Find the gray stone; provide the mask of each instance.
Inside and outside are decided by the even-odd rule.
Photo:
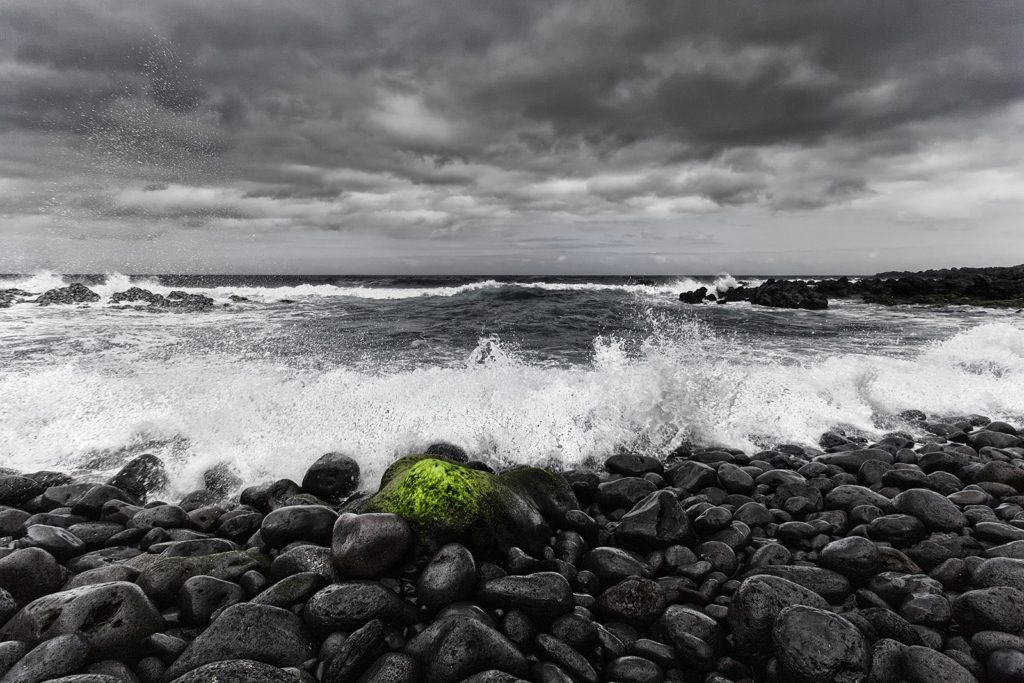
[[[780,613],[773,630],[773,642],[781,679],[794,683],[818,683],[822,681],[830,681],[836,683],[861,683],[870,671],[871,659],[866,638],[853,624],[836,614],[824,610],[806,606],[793,606],[786,608]]]
[[[238,659],[250,659],[280,667],[297,666],[314,656],[315,651],[313,642],[301,620],[291,612],[271,606],[242,603],[228,608],[204,631],[194,640],[166,671],[165,679],[173,679],[211,662]]]
[[[156,608],[135,583],[111,582],[84,586],[42,597],[25,606],[0,632],[0,638],[24,641],[35,644],[61,635],[80,632],[84,635],[93,655],[100,658],[122,656],[133,651],[147,636],[163,628],[163,620]]]

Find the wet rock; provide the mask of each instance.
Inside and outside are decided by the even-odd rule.
[[[182,508],[176,505],[158,505],[152,507],[148,507],[136,513],[129,522],[129,527],[135,528],[152,529],[156,528],[165,529],[174,529],[188,526],[189,520],[187,512]]]
[[[979,471],[975,473],[974,478],[975,483],[986,482],[994,482],[1007,485],[1012,487],[1018,491],[1024,491],[1024,469],[1015,466],[1007,462],[997,460],[993,460],[983,465]]]
[[[387,513],[352,514],[346,513],[339,516],[333,528],[332,553],[334,565],[339,575],[354,578],[379,577],[393,567],[409,550],[412,540],[412,533],[408,524],[399,516]]]
[[[330,585],[313,595],[306,604],[304,615],[305,622],[313,629],[324,632],[335,630],[353,630],[375,619],[380,619],[386,623],[406,624],[414,622],[416,612],[412,606],[404,602],[393,592],[374,581],[346,581]]]
[[[932,649],[921,646],[910,646],[903,651],[901,671],[904,678],[910,683],[934,683],[939,680],[945,683],[977,683],[977,679],[959,664],[945,655]]]
[[[1024,680],[1024,652],[1011,649],[1002,649],[994,652],[988,660],[986,669],[990,683],[1019,683]]]
[[[324,679],[328,681],[340,681],[353,680],[373,662],[382,652],[385,627],[383,622],[379,620],[373,620],[353,632],[345,639],[337,653],[331,659],[325,671]]]
[[[828,609],[828,602],[814,591],[786,579],[768,575],[750,577],[742,582],[729,607],[728,621],[735,644],[736,657],[754,663],[763,663],[772,655],[771,633],[776,619],[784,608],[796,605],[801,605],[824,609]]]
[[[250,659],[282,667],[299,665],[314,655],[313,641],[299,618],[289,611],[269,606],[243,603],[229,607],[204,631],[195,639],[167,670],[164,678],[172,679],[211,662],[234,659]]]
[[[851,588],[848,579],[839,573],[818,567],[789,565],[768,565],[751,570],[750,575],[768,575],[780,577],[804,587],[816,593],[831,603],[840,603],[850,592]]]
[[[951,609],[949,603],[944,596],[928,593],[920,593],[907,596],[900,608],[900,614],[912,624],[938,628],[944,626],[951,618]]]
[[[855,536],[851,536],[828,543],[820,552],[820,564],[826,568],[842,574],[855,581],[860,581],[868,579],[879,571],[881,564],[880,554],[877,545],[866,538]]]
[[[985,588],[997,586],[1008,586],[1024,591],[1024,561],[1006,557],[997,557],[985,560],[973,570],[971,581],[973,586],[980,588]]]
[[[0,638],[36,643],[61,635],[79,632],[84,635],[93,655],[101,658],[121,656],[130,652],[149,635],[163,628],[163,621],[156,608],[135,584],[124,582],[110,582],[84,586],[40,597],[23,608],[0,632]]]
[[[186,624],[204,625],[209,623],[210,619],[217,611],[229,606],[243,601],[246,597],[242,588],[236,583],[202,575],[192,577],[185,581],[178,593],[177,603],[180,610],[182,618]]]
[[[57,591],[65,580],[65,572],[54,557],[44,550],[37,548],[24,548],[0,558],[0,587],[10,593],[18,603],[23,605],[41,596]]]
[[[469,550],[464,546],[452,543],[441,548],[422,571],[417,582],[417,594],[429,609],[436,610],[452,603],[470,599],[476,587],[477,577],[475,560]]]
[[[161,459],[151,454],[144,454],[135,458],[128,463],[113,477],[109,480],[109,484],[126,492],[140,500],[145,500],[148,494],[162,489],[167,486],[168,480],[166,469]]]
[[[179,590],[186,581],[194,576],[205,575],[224,580],[236,580],[247,571],[262,566],[262,561],[254,554],[240,550],[197,557],[162,557],[143,570],[137,580],[138,584],[148,596],[160,604],[169,604],[176,598]]]
[[[421,662],[426,673],[425,679],[426,683],[456,683],[476,674],[493,670],[497,670],[513,676],[526,676],[528,672],[526,660],[510,640],[499,632],[479,620],[460,616],[443,620],[431,639],[428,654]],[[502,678],[488,677],[479,680],[507,680]],[[415,641],[408,648],[414,649]]]
[[[952,603],[952,617],[965,633],[971,634],[980,631],[993,630],[1019,634],[1024,628],[1024,591],[1006,586],[996,586],[989,588],[973,590],[961,594]]]
[[[959,532],[966,522],[964,517],[959,508],[945,497],[931,490],[920,488],[914,488],[902,492],[893,499],[893,504],[898,512],[916,517],[931,531],[948,531]]]
[[[886,607],[874,607],[861,610],[859,614],[874,630],[879,638],[890,639],[906,645],[922,645],[921,636],[906,619]]]
[[[669,605],[657,623],[658,630],[664,633],[667,641],[674,646],[678,655],[681,660],[690,662],[699,669],[706,670],[713,669],[716,653],[722,647],[723,635],[716,621],[707,615],[690,608],[679,605]]]
[[[867,531],[870,538],[902,546],[910,546],[928,535],[925,526],[918,518],[904,514],[892,514],[879,517],[870,522]]]
[[[0,677],[3,677],[13,665],[21,659],[29,652],[30,648],[28,644],[18,641],[6,641],[0,643]]]
[[[603,675],[609,680],[620,681],[624,683],[661,683],[664,679],[664,675],[660,667],[651,660],[636,656],[624,656],[613,660],[604,668]]]
[[[751,303],[763,306],[782,308],[821,310],[828,308],[828,300],[825,295],[809,287],[804,281],[794,281],[769,279],[754,289],[750,299]]]
[[[171,683],[296,683],[296,678],[278,667],[249,659],[229,659],[221,661],[216,661],[196,668],[174,679]]]
[[[816,456],[813,462],[836,466],[848,472],[855,474],[868,462],[875,461],[886,464],[892,464],[894,460],[893,455],[887,451],[879,449],[859,449],[861,450],[846,451]]]
[[[66,560],[83,553],[86,551],[86,544],[79,538],[72,533],[62,528],[41,524],[34,524],[27,527],[25,531],[24,544],[43,549],[59,560]]]
[[[604,464],[608,471],[628,477],[642,477],[649,473],[661,474],[665,471],[662,464],[657,458],[627,453],[621,453],[609,457]]]
[[[305,602],[314,594],[326,585],[326,580],[318,574],[311,572],[304,572],[287,577],[270,586],[251,599],[251,604],[263,604],[287,609]]]
[[[693,535],[690,522],[675,496],[668,491],[662,490],[648,495],[641,500],[621,518],[614,532],[616,543],[625,547],[647,550],[683,543]]]
[[[39,683],[57,678],[77,671],[85,665],[89,655],[89,644],[80,634],[66,634],[57,636],[38,645],[16,662],[0,680],[0,683]]]
[[[854,625],[840,616],[824,610],[806,606],[786,607],[779,615],[773,630],[773,644],[782,680],[798,683],[816,683],[820,681],[833,681],[837,683],[851,683],[863,681],[870,669],[871,657],[865,637]]]
[[[360,477],[360,469],[358,463],[351,457],[342,453],[332,452],[320,457],[307,471],[302,482],[302,489],[328,502],[337,503],[342,501],[356,490]]]
[[[50,289],[45,292],[36,299],[36,303],[42,306],[55,305],[64,305],[95,302],[100,300],[100,296],[89,289],[80,283],[74,283],[65,287]]]
[[[75,499],[70,503],[72,514],[79,515],[92,519],[98,518],[103,509],[104,505],[111,501],[117,500],[129,504],[135,504],[139,501],[128,493],[116,487],[109,485],[97,485],[90,488]]]
[[[10,475],[8,476],[0,476],[0,505],[19,507],[30,499],[43,493],[46,489],[34,480],[23,476]]]
[[[419,668],[414,658],[406,654],[397,652],[388,652],[378,658],[360,679],[360,683],[416,683],[419,679]]]
[[[598,486],[596,500],[602,509],[610,510],[631,508],[648,495],[654,493],[657,487],[649,480],[639,477],[625,477],[602,483]]]
[[[277,581],[297,573],[312,572],[319,574],[328,582],[333,582],[338,579],[333,563],[331,549],[312,545],[302,545],[283,552],[275,557],[271,566],[270,575],[271,580]]]
[[[674,486],[689,492],[698,491],[717,483],[718,478],[715,469],[702,463],[692,460],[685,460],[677,466],[668,471],[667,474]]]
[[[597,673],[586,659],[581,654],[565,643],[543,632],[537,636],[535,645],[540,653],[547,659],[555,664],[572,676],[577,680],[587,681],[589,683],[597,683],[598,679]]]
[[[328,545],[331,541],[332,530],[338,515],[328,507],[317,505],[291,505],[277,508],[263,518],[260,529],[263,539],[271,548],[280,548],[296,541],[307,541],[320,545]]]
[[[648,577],[651,571],[650,567],[642,558],[637,555],[618,548],[607,546],[602,546],[591,550],[584,554],[581,560],[580,568],[593,573],[600,581],[602,585],[608,586],[613,585],[625,578],[632,576]]]
[[[477,591],[477,599],[485,606],[507,609],[517,608],[538,619],[549,620],[571,610],[574,604],[571,586],[563,575],[553,572],[539,572],[524,576],[507,576],[485,582]]]
[[[628,578],[606,590],[598,597],[597,606],[598,612],[615,621],[621,621],[640,626],[647,626],[656,620],[663,612],[666,606],[666,596],[655,581],[638,578]]]
[[[0,588],[0,628],[17,612],[17,604],[13,596],[6,590]]]

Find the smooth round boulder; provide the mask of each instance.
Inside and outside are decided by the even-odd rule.
[[[603,592],[597,599],[597,611],[614,621],[622,621],[639,626],[647,626],[656,620],[664,611],[667,605],[666,595],[655,581],[639,578],[628,578]]]
[[[382,576],[399,562],[408,552],[412,542],[412,532],[405,520],[393,513],[370,513],[360,514],[344,513],[338,517],[333,527],[332,545],[332,556],[335,568],[340,576],[351,578],[374,578]]]
[[[893,500],[894,508],[900,513],[910,515],[920,520],[930,531],[947,532],[958,532],[965,526],[966,522],[963,514],[958,507],[944,496],[934,491],[921,488],[912,488],[897,495]]]
[[[851,623],[837,614],[813,607],[799,605],[785,608],[779,615],[773,630],[773,645],[778,664],[780,679],[794,683],[818,683],[823,680],[837,683],[861,683],[870,670],[871,656],[865,636]]]
[[[34,524],[26,528],[24,542],[29,545],[41,548],[49,553],[59,560],[66,560],[85,552],[87,548],[85,543],[79,538],[68,530],[54,526],[42,524]]]
[[[51,554],[40,548],[22,548],[0,559],[0,587],[10,593],[18,603],[23,605],[43,595],[57,591],[64,582],[66,573],[64,569]]]
[[[472,596],[476,586],[477,576],[476,564],[472,554],[466,547],[460,544],[453,543],[444,546],[438,551],[423,570],[417,582],[417,595],[429,609],[436,610],[453,603],[466,600]]]
[[[179,590],[177,602],[183,621],[188,624],[203,626],[207,624],[214,613],[226,607],[244,601],[246,596],[242,588],[236,583],[215,578],[211,576],[200,575],[188,578]]]
[[[574,604],[572,589],[565,577],[555,572],[538,572],[533,574],[522,576],[505,576],[485,582],[477,592],[477,600],[484,606],[506,609],[519,609],[536,618],[543,620],[549,620],[571,610]]]
[[[860,536],[849,536],[829,543],[820,551],[819,560],[821,565],[829,569],[844,575],[850,579],[856,581],[868,579],[879,571],[881,566],[881,559],[877,545],[868,539]]]
[[[1006,586],[996,586],[989,588],[968,591],[958,596],[952,603],[952,617],[965,633],[972,634],[979,631],[991,630],[1012,633],[1020,633],[1024,628],[1024,591]]]
[[[71,633],[57,636],[38,645],[18,660],[0,679],[4,683],[38,683],[55,679],[78,671],[86,664],[90,652],[88,642],[79,633]]]
[[[100,658],[114,658],[130,653],[149,635],[163,629],[164,623],[157,609],[138,586],[132,583],[120,581],[88,585],[44,596],[27,605],[0,630],[0,638],[37,643],[65,634],[82,632],[93,656]]]
[[[734,595],[728,611],[728,621],[735,644],[736,657],[750,663],[762,663],[768,660],[772,654],[772,630],[779,613],[788,606],[801,605],[824,609],[828,609],[828,602],[814,591],[786,579],[768,575],[758,575],[744,580]]]
[[[276,508],[263,518],[260,528],[260,533],[264,541],[272,548],[280,548],[297,541],[305,541],[325,546],[331,543],[332,531],[339,515],[329,508],[321,505],[290,505]]]
[[[394,592],[374,581],[345,581],[330,585],[317,592],[307,601],[303,614],[306,623],[313,629],[323,632],[338,630],[352,631],[375,619],[379,619],[388,624],[409,624],[415,620],[416,610],[410,605],[401,600]]]
[[[270,606],[242,603],[226,608],[212,624],[190,643],[184,651],[167,669],[165,679],[173,679],[206,664],[217,661],[233,659],[250,659],[281,667],[297,666],[314,656],[315,652],[313,640],[300,619],[290,611]]]
[[[943,683],[977,683],[977,679],[966,669],[954,660],[942,653],[930,648],[922,646],[912,646],[906,648],[903,652],[901,669],[903,677],[908,683],[935,683],[939,681]]]
[[[330,452],[322,456],[313,463],[305,474],[301,484],[302,490],[330,503],[339,503],[354,492],[358,485],[360,477],[360,468],[357,462],[349,456],[338,452]]]

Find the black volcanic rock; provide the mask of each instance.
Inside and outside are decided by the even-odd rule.
[[[754,290],[750,300],[754,304],[770,307],[818,310],[827,309],[828,301],[825,295],[813,289],[806,282],[769,279]]]
[[[95,302],[100,300],[100,296],[93,292],[83,285],[79,283],[74,283],[65,287],[52,289],[45,292],[37,298],[36,303],[43,306],[52,305],[63,305],[81,303],[88,303]]]

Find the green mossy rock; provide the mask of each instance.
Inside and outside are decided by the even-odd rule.
[[[548,521],[560,522],[567,511],[580,507],[566,482],[559,476],[538,468],[519,468],[497,475],[468,468],[453,462],[424,455],[410,455],[397,460],[384,473],[379,491],[362,505],[361,512],[389,512],[403,517],[416,534],[419,547],[425,552],[435,550],[445,543],[459,541],[469,544],[477,551],[494,556],[503,556],[514,545],[532,554],[540,553],[552,531]]]

